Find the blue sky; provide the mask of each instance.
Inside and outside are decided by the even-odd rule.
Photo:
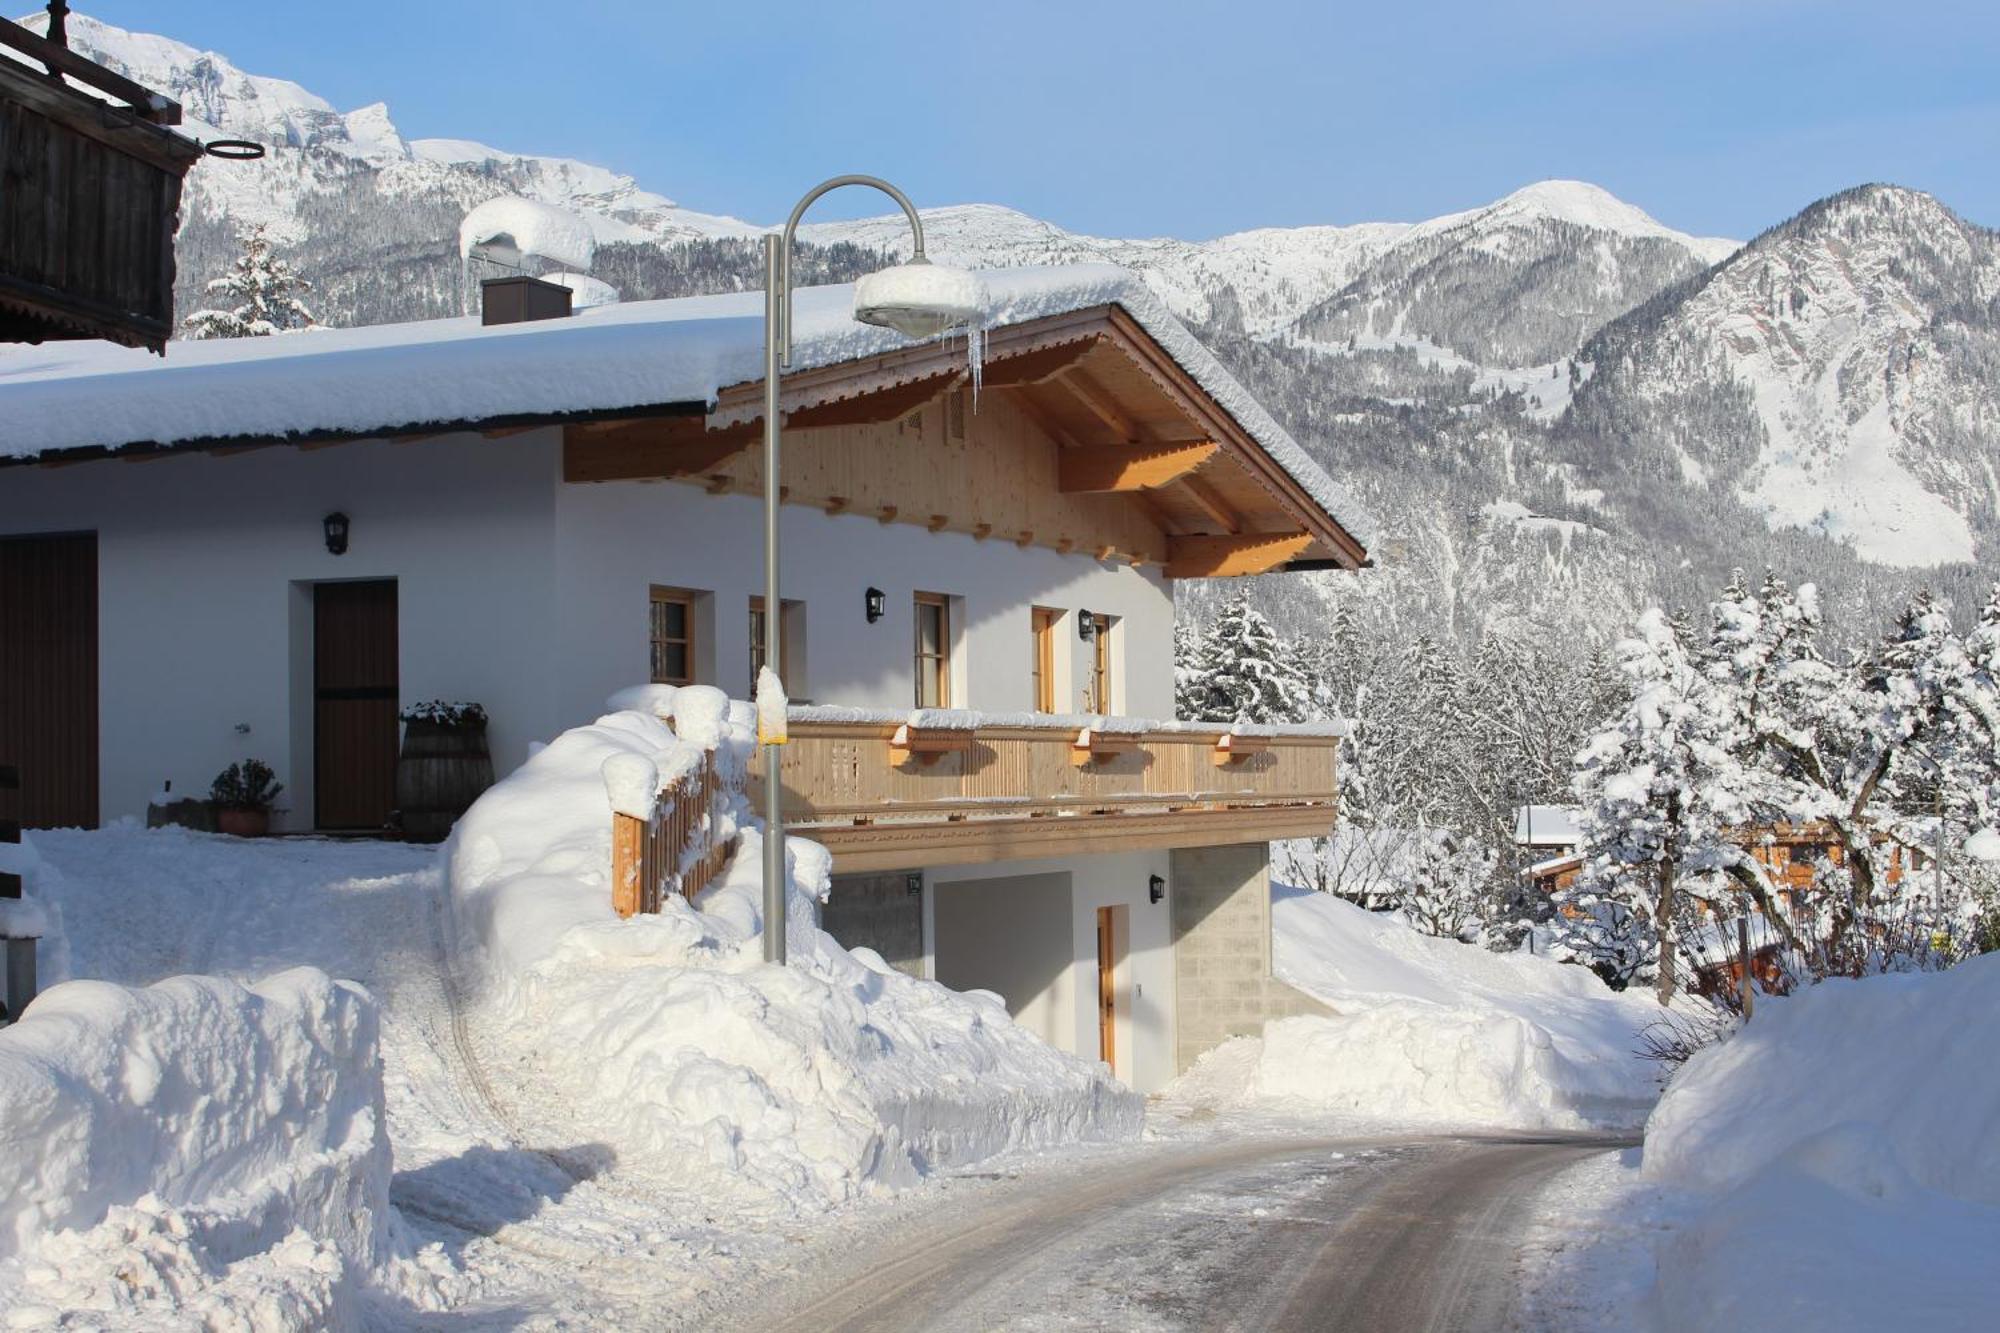
[[[1205,237],[1254,226],[1414,219],[1487,201],[1533,179],[1591,179],[1682,230],[1743,238],[1844,186],[1881,179],[1929,190],[1972,220],[2000,225],[2000,6],[1943,0],[1547,0],[1175,3],[1171,0],[1008,4],[732,3],[361,0],[309,5],[261,0],[81,0],[84,13],[221,51],[252,72],[292,77],[343,108],[385,99],[406,136],[472,137],[513,150],[568,155],[616,167],[690,207],[768,221],[821,176],[852,169],[887,175],[925,203],[996,201],[1097,234]]]

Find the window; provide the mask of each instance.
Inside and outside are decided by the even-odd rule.
[[[1032,697],[1034,710],[1045,713],[1056,713],[1055,646],[1062,611],[1037,607],[1032,609]]]
[[[694,684],[696,652],[695,629],[695,593],[685,590],[656,587],[651,590],[650,611],[650,637],[651,679],[653,683],[683,685]]]
[[[800,666],[804,659],[804,603],[786,599],[782,604],[781,631],[781,659],[779,675],[788,695],[796,702],[804,702],[805,684]],[[764,600],[761,595],[749,598],[749,637],[750,691],[748,697],[755,698],[757,678],[766,661]]]
[[[937,594],[919,593],[915,595],[915,703],[918,708],[946,708],[950,706],[950,632],[948,599]]]
[[[1107,615],[1092,613],[1089,617],[1093,631],[1090,642],[1092,653],[1086,712],[1110,715],[1114,710],[1112,682],[1111,639],[1114,619]]]

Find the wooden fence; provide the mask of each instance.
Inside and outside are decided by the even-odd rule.
[[[690,901],[722,871],[733,852],[733,840],[718,839],[719,807],[727,795],[711,753],[706,753],[692,771],[665,786],[655,798],[649,819],[613,812],[612,862],[613,908],[621,918],[640,913],[658,913],[667,895],[678,893]]]

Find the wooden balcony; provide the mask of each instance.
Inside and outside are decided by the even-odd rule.
[[[1324,835],[1333,827],[1337,805],[1337,738],[1330,734],[1234,735],[1228,727],[1150,724],[1113,718],[1093,729],[1079,719],[989,721],[974,714],[919,714],[910,719],[828,720],[833,710],[796,709],[781,767],[787,827],[828,847],[841,873],[1167,848],[1196,847]],[[761,753],[752,770],[752,787],[762,791]]]

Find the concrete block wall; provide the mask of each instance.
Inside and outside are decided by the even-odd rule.
[[[1172,851],[1170,873],[1176,1008],[1175,1066],[1183,1073],[1202,1054],[1232,1036],[1261,1035],[1265,1022],[1273,1018],[1332,1012],[1326,1006],[1271,977],[1271,929],[1268,844],[1259,843]]]

